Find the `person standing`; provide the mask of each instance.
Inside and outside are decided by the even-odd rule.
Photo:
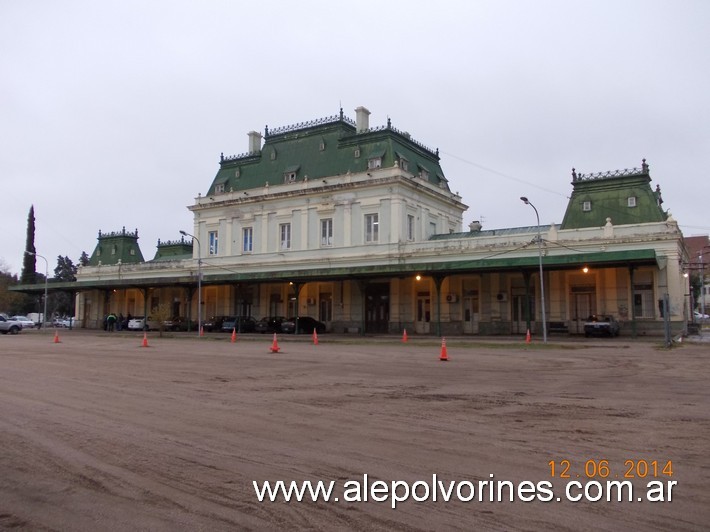
[[[117,318],[115,314],[111,312],[108,316],[107,319],[107,330],[110,332],[114,332],[114,329]]]

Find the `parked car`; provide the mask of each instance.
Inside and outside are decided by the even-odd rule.
[[[11,319],[5,318],[4,316],[0,316],[0,333],[5,334],[18,334],[22,329],[22,325],[18,322]]]
[[[63,317],[65,318],[55,318],[52,323],[53,326],[57,328],[68,328],[70,327],[74,328],[78,326],[78,320],[75,318]]]
[[[17,315],[18,316],[13,316],[8,319],[15,321],[16,321],[21,324],[22,329],[30,328],[34,328],[35,327],[35,323],[29,318],[25,316],[21,316]]]
[[[585,337],[596,335],[610,336],[611,337],[618,336],[620,329],[620,324],[612,315],[590,315],[584,325]]]
[[[281,324],[287,318],[280,316],[273,316],[271,317],[265,317],[260,320],[256,323],[255,331],[261,333],[272,333],[281,332]]]
[[[128,321],[128,330],[138,331],[159,330],[159,323],[151,317],[149,316],[147,320],[144,316],[137,316]],[[164,323],[164,329],[169,329],[172,327],[172,323],[169,320]]]
[[[174,331],[187,331],[189,326],[189,331],[197,331],[198,328],[197,321],[193,320],[191,321],[184,317],[176,317],[171,320],[165,322],[165,328]],[[168,328],[168,323],[170,324]]]
[[[208,332],[221,331],[224,320],[231,318],[228,316],[213,316],[203,322],[203,331]]]
[[[701,313],[700,311],[694,311],[694,317],[696,321],[710,319],[710,315]]]
[[[309,316],[300,316],[297,318],[298,322],[298,333],[302,334],[305,333],[312,334],[314,330],[319,334],[325,332],[326,328],[325,324]],[[288,334],[295,333],[296,329],[296,318],[289,318],[281,323],[281,331]]]
[[[228,317],[223,321],[221,329],[222,332],[231,332],[234,330],[239,333],[247,333],[254,332],[256,328],[256,320],[252,317],[235,317]]]

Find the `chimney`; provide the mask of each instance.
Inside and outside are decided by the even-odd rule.
[[[262,135],[258,132],[252,131],[248,133],[249,139],[249,153],[260,152],[261,150],[261,143]]]
[[[356,132],[359,133],[365,131],[369,129],[369,119],[370,111],[364,107],[360,106],[355,109],[356,115]]]

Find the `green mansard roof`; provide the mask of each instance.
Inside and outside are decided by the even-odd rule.
[[[98,232],[98,243],[89,261],[89,265],[96,266],[100,263],[103,265],[117,265],[119,261],[123,264],[132,263],[138,263],[144,261],[140,248],[137,242],[138,238],[138,231],[128,233],[124,226],[121,231],[106,233]]]
[[[426,179],[431,183],[448,190],[448,185],[440,165],[438,151],[434,151],[412,139],[409,134],[393,128],[389,120],[386,126],[371,128],[358,132],[354,121],[344,116],[341,108],[340,115],[270,130],[266,127],[263,147],[237,156],[221,157],[220,168],[208,191],[208,195],[224,192],[245,190],[284,183],[286,173],[295,173],[295,182],[351,173],[368,171],[368,161],[375,157],[381,157],[381,167],[393,167],[396,161],[403,170]]]
[[[654,192],[650,185],[649,167],[644,158],[641,169],[636,168],[593,174],[577,174],[573,168],[573,191],[560,229],[572,229],[605,226],[608,217],[614,225],[636,224],[663,221],[668,217],[661,207],[662,201],[659,185]]]
[[[180,240],[172,241],[162,241],[158,240],[156,254],[153,259],[153,261],[162,261],[173,260],[190,259],[193,255],[193,240],[187,241],[182,236]]]

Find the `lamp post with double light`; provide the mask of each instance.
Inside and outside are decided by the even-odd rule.
[[[202,276],[201,271],[201,247],[199,239],[193,235],[182,230],[179,230],[180,234],[184,236],[188,236],[192,238],[197,241],[198,247],[198,309],[198,323],[197,332],[199,338],[200,336],[200,332],[202,319],[201,300],[201,280]]]
[[[44,300],[44,308],[42,322],[42,326],[46,325],[47,308],[48,290],[48,263],[47,259],[43,256],[39,254],[26,250],[25,252],[26,254],[41,258],[45,261],[45,277]]]
[[[541,293],[541,310],[542,318],[543,342],[547,343],[546,317],[545,304],[545,296],[544,283],[542,259],[541,234],[539,214],[535,206],[529,201],[527,197],[519,197],[526,205],[530,205],[535,211],[537,222],[537,238],[539,262],[540,289]]]

